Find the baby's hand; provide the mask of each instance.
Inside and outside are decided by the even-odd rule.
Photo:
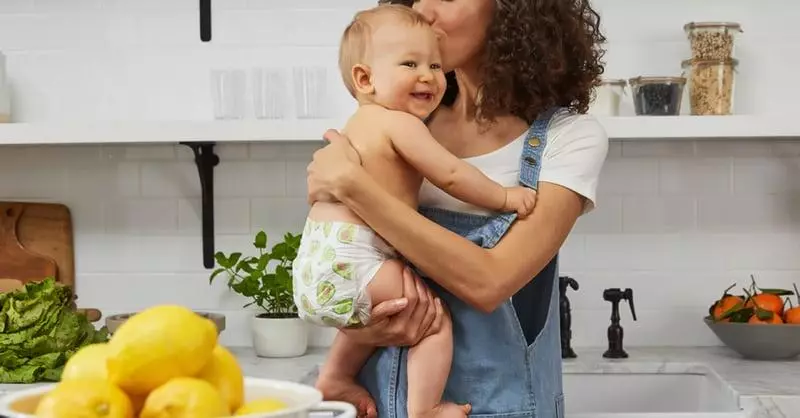
[[[516,212],[519,218],[525,218],[532,212],[536,204],[537,196],[537,192],[534,190],[526,187],[518,186],[505,188],[506,194],[506,202],[503,211],[506,212]]]

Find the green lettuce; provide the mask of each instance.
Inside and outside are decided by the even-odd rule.
[[[59,380],[65,363],[78,349],[89,344],[108,341],[108,333],[105,327],[97,331],[84,315],[76,312],[72,309],[72,288],[58,283],[50,277],[40,282],[28,282],[24,288],[8,293],[0,293],[0,383],[31,383]]]

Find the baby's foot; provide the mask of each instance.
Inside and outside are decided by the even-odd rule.
[[[375,404],[370,394],[352,378],[338,377],[337,378],[320,376],[314,386],[322,393],[325,400],[331,400],[347,402],[355,406],[358,418],[377,418],[377,413]]]
[[[471,412],[471,405],[467,404],[463,405],[459,405],[454,403],[442,403],[428,411],[420,413],[411,413],[409,418],[464,418]]]

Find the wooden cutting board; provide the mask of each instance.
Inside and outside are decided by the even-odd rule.
[[[0,279],[11,279],[23,282],[41,280],[48,276],[54,276],[57,281],[72,287],[74,292],[75,281],[73,235],[70,210],[65,205],[59,204],[20,202],[0,202]]]

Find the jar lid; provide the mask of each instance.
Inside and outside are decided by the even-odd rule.
[[[674,83],[681,84],[685,84],[687,78],[683,77],[655,76],[645,77],[647,76],[642,76],[638,77],[632,78],[628,81],[631,85],[642,84],[669,84]]]
[[[625,86],[627,82],[623,79],[603,79],[602,81],[601,79],[601,84],[619,86]]]
[[[733,22],[689,22],[683,26],[684,31],[688,31],[694,29],[702,29],[719,28],[723,28],[743,32],[740,24]]]
[[[734,66],[734,67],[738,65],[738,60],[734,58],[727,58],[723,59],[687,59],[682,61],[682,68],[693,64],[698,65],[730,65]]]

